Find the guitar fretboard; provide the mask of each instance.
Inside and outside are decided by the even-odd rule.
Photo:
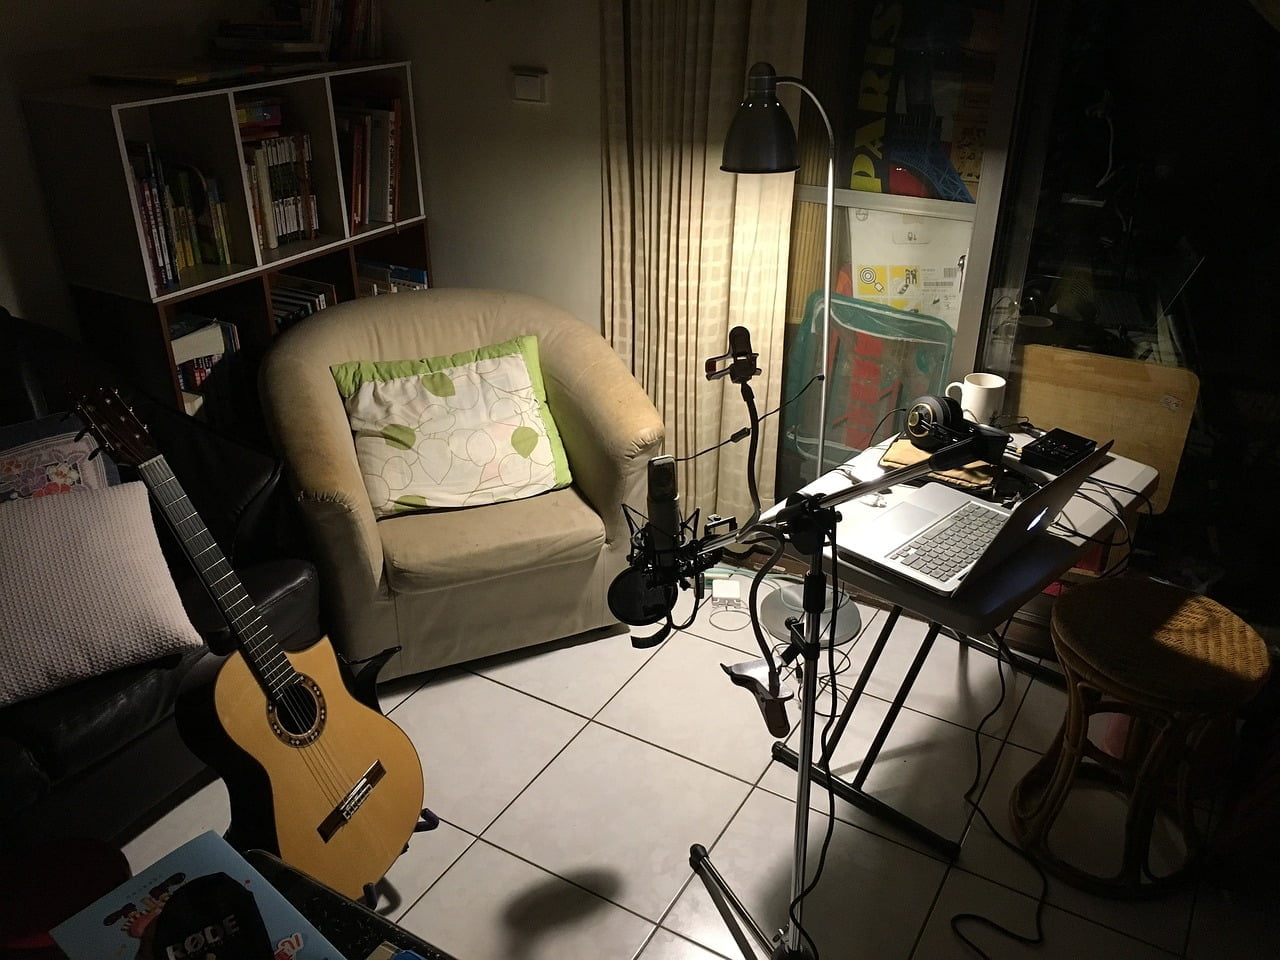
[[[272,699],[277,699],[297,678],[297,674],[272,635],[271,631],[220,548],[197,513],[163,456],[157,455],[139,464],[139,472],[174,533],[179,539],[198,574],[230,626],[234,637],[251,669]]]

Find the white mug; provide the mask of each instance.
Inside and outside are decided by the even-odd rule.
[[[989,424],[1001,412],[1006,382],[1004,378],[996,374],[976,372],[965,375],[963,382],[951,382],[946,388],[945,392],[947,396],[958,401],[966,418],[978,423]]]

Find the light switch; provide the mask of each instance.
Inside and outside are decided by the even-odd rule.
[[[547,103],[546,77],[548,73],[544,68],[525,66],[513,66],[512,71],[512,95],[514,100],[528,102]]]

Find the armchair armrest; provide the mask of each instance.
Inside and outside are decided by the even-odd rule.
[[[383,572],[383,549],[373,512],[358,466],[347,417],[339,395],[330,376],[327,363],[313,362],[299,355],[285,356],[275,349],[267,354],[260,372],[260,394],[269,430],[286,466],[287,474],[314,542],[322,582],[333,585],[339,592],[354,591],[367,595],[376,591]]]
[[[558,336],[539,353],[549,403],[567,453],[576,485],[604,520],[607,542],[625,542],[629,532],[621,509],[643,479],[648,459],[658,453],[666,436],[663,421],[650,399],[607,342],[598,336]]]

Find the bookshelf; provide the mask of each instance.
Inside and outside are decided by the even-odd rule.
[[[330,286],[340,302],[358,296],[358,261],[374,260],[429,272],[429,249],[414,118],[410,63],[402,62],[318,65],[318,69],[217,88],[183,89],[99,84],[26,97],[25,104],[32,148],[45,189],[51,222],[85,340],[134,376],[154,396],[184,405],[169,329],[178,318],[196,314],[236,325],[241,351],[259,356],[278,332],[271,305],[276,274],[285,273]],[[269,182],[294,196],[294,230],[285,219],[280,237],[298,237],[269,244],[263,230],[264,200],[249,173],[257,147],[251,137],[242,138],[243,104],[278,103],[282,126],[299,149],[272,157],[295,161]],[[353,179],[348,119],[354,104],[369,104],[398,119],[393,149],[361,151],[388,165],[381,178],[374,174],[374,209],[353,207],[370,186]],[[215,187],[200,224],[179,206],[189,187],[187,177]],[[147,152],[164,171],[148,179]],[[314,210],[314,218],[297,224],[297,210]],[[161,223],[172,229],[168,241],[157,229]],[[168,173],[167,197],[157,188]],[[309,151],[302,167],[303,134]],[[276,197],[277,215],[288,215]]]

